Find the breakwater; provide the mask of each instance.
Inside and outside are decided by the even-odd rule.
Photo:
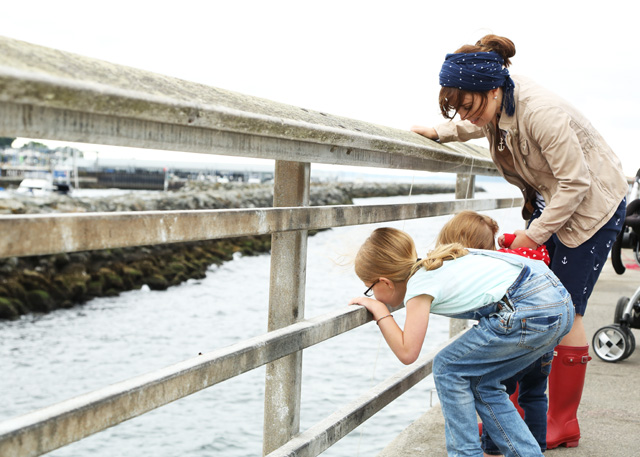
[[[254,255],[269,252],[271,236],[260,236],[184,243],[59,254],[55,255],[0,259],[0,319],[13,319],[30,312],[41,313],[77,305],[96,297],[117,295],[121,292],[146,287],[153,290],[163,290],[187,280],[203,278],[209,266],[232,260],[235,253]],[[54,194],[38,197],[14,194],[9,198],[0,199],[0,214],[27,214],[69,212],[154,211],[271,207],[273,200],[273,185],[223,184],[199,183],[195,182],[175,192],[140,192],[104,197],[80,197]],[[454,183],[407,184],[397,183],[343,183],[321,184],[311,185],[309,202],[313,206],[351,204],[354,198],[426,194],[451,193],[455,191]]]

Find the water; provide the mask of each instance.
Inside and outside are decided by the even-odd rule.
[[[254,257],[240,257],[219,267],[212,267],[204,280],[193,280],[165,291],[131,291],[116,297],[95,299],[85,305],[44,315],[30,315],[16,321],[0,322],[0,388],[2,404],[0,421],[139,375],[266,332],[270,260],[268,255]],[[264,390],[264,367],[242,375],[48,454],[57,457],[151,455],[155,456],[240,457],[261,455]],[[384,342],[375,324],[371,323],[304,351],[303,364],[301,430],[306,430],[404,367],[393,355]],[[376,225],[329,229],[309,239],[305,316],[312,317],[345,306],[351,297],[361,295],[364,288],[349,266],[342,266]],[[430,408],[432,381],[427,378],[324,453],[323,456],[372,456],[379,452],[400,432]],[[414,238],[420,254],[432,247],[437,232],[448,216],[386,224],[408,231]],[[423,353],[441,344],[448,336],[448,319],[433,315],[431,319]],[[522,228],[519,207],[486,212],[496,219],[505,232]],[[365,204],[452,199],[452,194],[359,200],[357,204]],[[516,189],[502,183],[482,183],[489,192],[478,197],[518,196]],[[395,313],[397,321],[403,325],[404,313]]]

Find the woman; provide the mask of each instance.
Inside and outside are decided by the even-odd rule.
[[[566,101],[523,77],[511,77],[507,68],[516,50],[511,39],[488,34],[474,45],[465,45],[454,53],[447,55],[440,74],[440,108],[444,117],[450,119],[459,113],[461,120],[432,127],[412,127],[413,131],[439,142],[463,141],[484,136],[489,140],[491,154],[497,168],[506,180],[520,189],[524,195],[523,218],[529,221],[527,229],[518,231],[510,248],[547,246],[551,257],[551,268],[570,292],[575,306],[576,317],[572,330],[557,347],[549,382],[549,399],[547,448],[552,449],[560,445],[577,446],[580,436],[576,413],[581,398],[588,356],[588,344],[582,320],[589,297],[624,219],[628,187],[619,159],[585,117]]]

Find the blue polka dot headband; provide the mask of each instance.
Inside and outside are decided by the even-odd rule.
[[[502,57],[495,52],[478,52],[474,53],[463,53],[447,54],[441,69],[439,78],[441,87],[451,87],[468,91],[483,92],[502,87],[503,91],[503,108],[510,117],[515,111],[515,105],[513,92],[515,85],[509,74],[509,70],[503,67],[504,61]]]

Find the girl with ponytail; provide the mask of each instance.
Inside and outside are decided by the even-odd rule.
[[[573,304],[567,291],[543,262],[496,251],[468,249],[457,243],[438,246],[423,259],[418,259],[414,242],[407,233],[391,228],[379,228],[374,231],[359,250],[355,260],[355,271],[367,289],[362,297],[352,299],[349,303],[364,306],[372,314],[388,345],[401,362],[409,364],[417,360],[427,331],[430,312],[455,318],[478,320],[477,324],[437,354],[432,370],[445,421],[445,432],[448,455],[481,455],[476,414],[480,417],[499,449],[507,455],[542,456],[540,447],[504,391],[502,380],[509,378],[550,351],[570,329],[574,318]],[[406,317],[403,330],[397,325],[387,306],[397,307],[405,303]]]

